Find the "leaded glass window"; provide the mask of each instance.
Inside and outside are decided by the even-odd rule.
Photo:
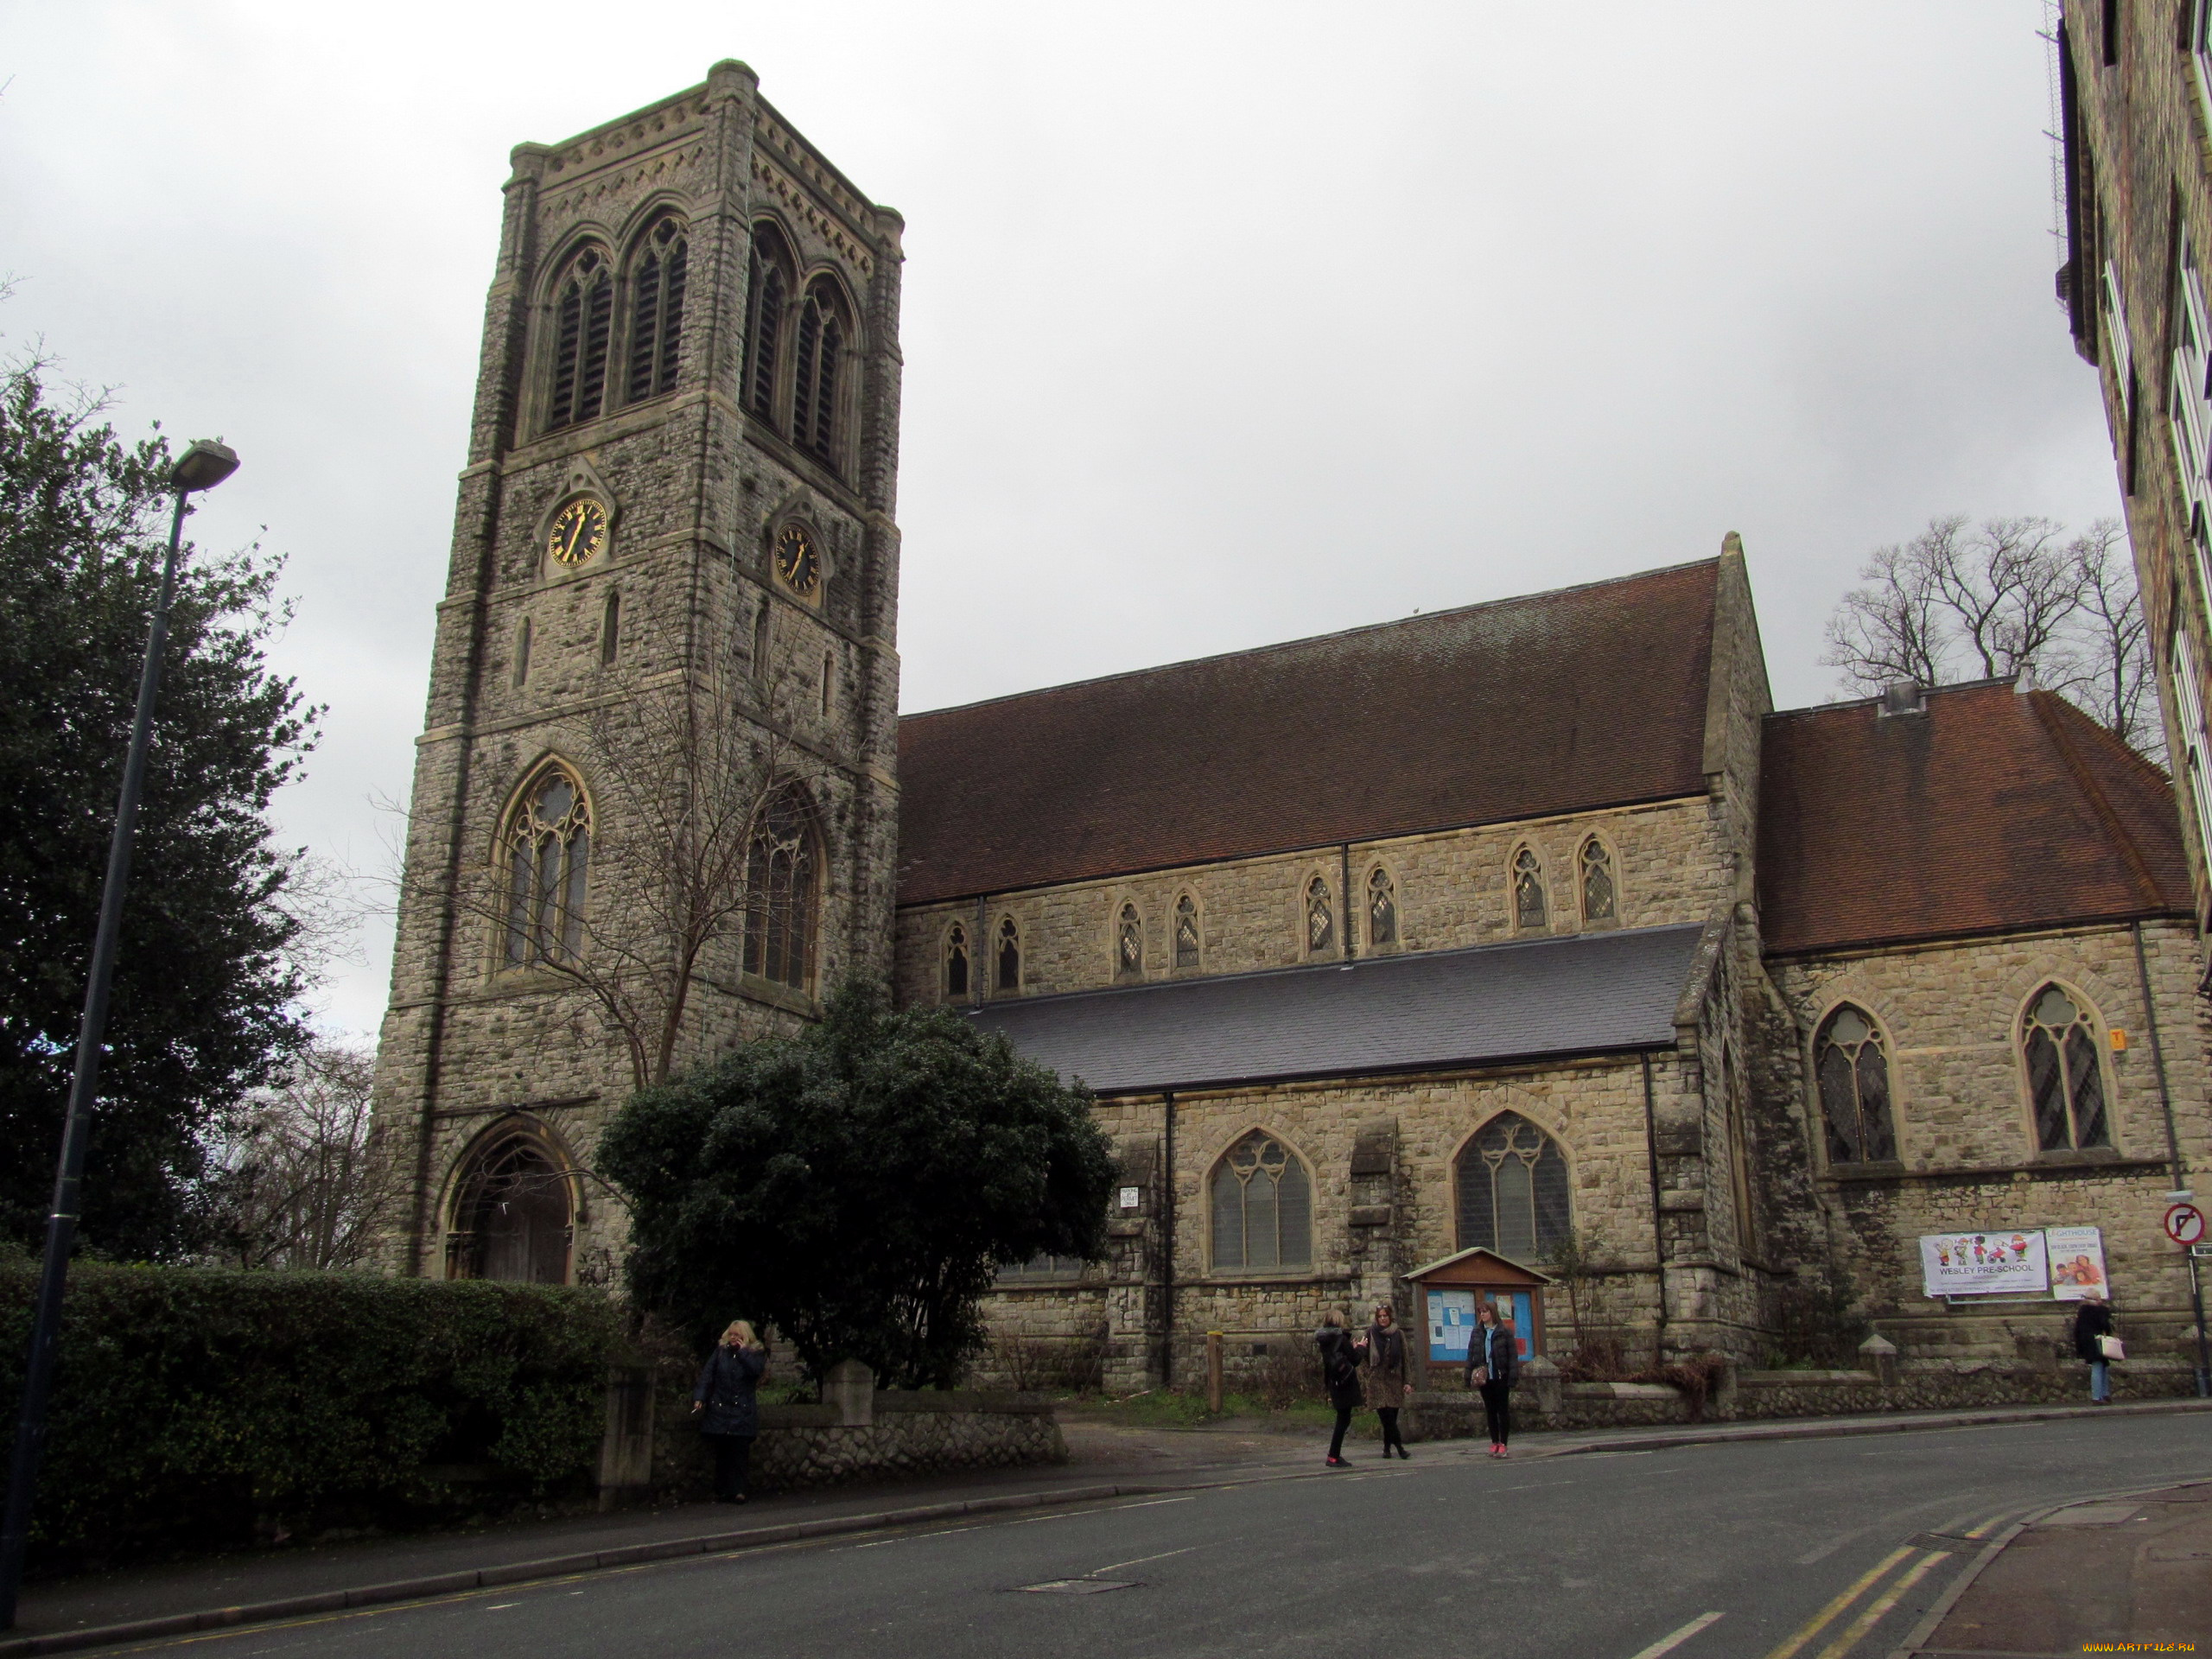
[[[1002,919],[998,931],[995,983],[997,990],[1008,992],[1020,990],[1021,962],[1019,931],[1016,924],[1011,917]]]
[[[1567,1164],[1556,1142],[1527,1118],[1509,1110],[1491,1121],[1461,1150],[1457,1168],[1459,1243],[1461,1249],[1482,1247],[1521,1262],[1546,1261],[1572,1225]]]
[[[547,429],[556,429],[598,417],[605,403],[608,359],[613,322],[613,287],[611,264],[604,250],[589,245],[574,256],[556,288],[550,390]]]
[[[1584,842],[1580,855],[1582,911],[1585,922],[1613,919],[1617,916],[1616,888],[1611,854],[1604,842],[1593,836]]]
[[[2088,1013],[2067,991],[2054,984],[2044,987],[2031,1002],[2023,1025],[2026,1068],[2039,1149],[2056,1150],[2112,1147],[2098,1035]]]
[[[1512,876],[1516,926],[1521,929],[1542,929],[1548,925],[1548,908],[1541,861],[1534,849],[1524,846],[1517,851],[1513,860]]]
[[[569,1182],[534,1135],[512,1132],[495,1135],[473,1153],[457,1185],[448,1245],[448,1277],[559,1285],[569,1279],[571,1222]]]
[[[743,971],[796,989],[806,989],[812,965],[818,859],[809,812],[798,792],[786,788],[772,799],[755,831],[748,856],[746,927],[743,948]]]
[[[1369,876],[1367,885],[1368,929],[1370,945],[1376,947],[1392,945],[1397,942],[1397,922],[1393,880],[1386,871],[1377,867]]]
[[[1143,966],[1143,932],[1141,920],[1135,904],[1125,904],[1121,910],[1116,930],[1116,971],[1118,977],[1131,978],[1141,976]]]
[[[968,941],[963,926],[956,924],[946,935],[944,976],[945,993],[949,997],[961,997],[968,995],[969,987],[969,966]]]
[[[1198,912],[1194,899],[1187,893],[1179,897],[1174,912],[1174,965],[1179,970],[1197,969],[1200,964],[1200,941]]]
[[[687,241],[681,224],[672,217],[663,217],[647,234],[633,258],[626,401],[633,403],[671,391],[676,385],[687,267]]]
[[[1279,1141],[1256,1129],[1241,1139],[1215,1167],[1211,1184],[1213,1265],[1217,1269],[1276,1269],[1311,1266],[1311,1183],[1304,1166]]]
[[[512,818],[505,840],[508,897],[505,960],[512,966],[572,960],[581,950],[591,830],[589,805],[576,779],[563,766],[550,766],[526,790]]]
[[[1327,884],[1317,875],[1310,881],[1306,890],[1305,908],[1306,947],[1310,955],[1330,951],[1333,946],[1333,917],[1331,896]]]
[[[1831,1164],[1886,1161],[1897,1158],[1888,1064],[1881,1035],[1872,1021],[1859,1009],[1847,1004],[1830,1014],[1815,1039],[1815,1067],[1825,1125],[1827,1155]]]

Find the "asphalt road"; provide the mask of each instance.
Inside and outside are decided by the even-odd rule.
[[[621,1570],[334,1617],[133,1646],[129,1652],[391,1658],[564,1659],[568,1656],[973,1656],[1330,1655],[1366,1652],[1605,1659],[1859,1659],[1887,1653],[1968,1561],[1975,1546],[1928,1535],[1986,1535],[2015,1515],[2076,1497],[2212,1476],[2212,1421],[2169,1415],[1491,1462],[1456,1446],[1415,1446],[1414,1461],[1383,1465],[1365,1446],[1351,1471],[946,1527],[849,1537]]]

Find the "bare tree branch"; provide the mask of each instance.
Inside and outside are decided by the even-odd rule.
[[[280,1086],[258,1093],[215,1149],[224,1176],[219,1185],[223,1261],[246,1268],[346,1268],[365,1264],[386,1211],[400,1195],[392,1171],[371,1152],[372,1054],[324,1040],[305,1051]]]

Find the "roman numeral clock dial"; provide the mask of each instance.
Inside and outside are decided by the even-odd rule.
[[[779,574],[789,587],[802,597],[811,597],[820,585],[822,569],[821,559],[813,537],[804,525],[790,523],[779,534],[774,547],[774,564]]]

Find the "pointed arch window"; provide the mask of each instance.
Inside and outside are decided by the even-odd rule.
[[[1513,903],[1516,927],[1522,930],[1543,929],[1548,926],[1548,907],[1541,860],[1534,849],[1524,845],[1515,855],[1512,866]]]
[[[688,239],[680,221],[668,215],[651,227],[633,256],[626,401],[633,403],[672,391],[677,382],[688,257]]]
[[[1891,1161],[1897,1157],[1889,1067],[1882,1034],[1863,1010],[1846,1003],[1831,1013],[1821,1026],[1815,1042],[1815,1064],[1825,1125],[1827,1155],[1831,1164]]]
[[[573,960],[581,951],[592,830],[589,804],[578,779],[557,762],[533,779],[513,811],[505,839],[508,895],[505,959],[512,966]]]
[[[1306,889],[1304,909],[1306,947],[1310,954],[1319,955],[1332,950],[1334,944],[1334,926],[1332,899],[1327,883],[1317,875],[1310,880]]]
[[[1567,1164],[1555,1141],[1517,1112],[1507,1111],[1496,1117],[1462,1148],[1456,1170],[1459,1248],[1484,1248],[1516,1261],[1547,1261],[1572,1225]]]
[[[1312,1259],[1312,1182],[1304,1165],[1275,1138],[1256,1129],[1240,1139],[1216,1166],[1210,1182],[1213,1267],[1225,1270],[1271,1270],[1311,1267]]]
[[[962,925],[956,924],[948,931],[944,945],[944,981],[945,995],[951,998],[965,997],[969,992],[969,964],[967,937]]]
[[[1367,902],[1369,943],[1371,947],[1389,946],[1397,944],[1398,937],[1394,882],[1387,871],[1379,867],[1370,873],[1367,883]]]
[[[611,264],[604,249],[590,245],[575,254],[555,288],[554,328],[548,430],[596,418],[604,406],[613,317],[613,286]]]
[[[1178,897],[1174,914],[1173,961],[1177,970],[1196,969],[1201,965],[1201,945],[1198,911],[1192,895],[1185,893]]]
[[[1143,932],[1141,917],[1134,903],[1125,903],[1120,912],[1116,929],[1116,973],[1117,977],[1127,979],[1141,977],[1143,967]]]
[[[742,385],[745,406],[752,415],[772,423],[775,419],[778,374],[791,282],[783,240],[773,226],[764,223],[755,226],[751,256],[746,363]]]
[[[821,279],[810,287],[800,309],[795,337],[793,400],[791,436],[800,447],[836,466],[836,404],[846,336],[833,285]]]
[[[810,810],[795,788],[779,791],[767,805],[752,841],[747,866],[747,901],[742,962],[745,972],[803,992],[807,988],[813,965],[820,864]]]
[[[1019,931],[1014,919],[1008,916],[1001,921],[997,937],[995,989],[1003,992],[1019,992],[1021,982],[1021,954]]]
[[[2031,1001],[2022,1026],[2024,1059],[2039,1149],[2048,1151],[2112,1147],[2106,1087],[2096,1029],[2087,1009],[2064,988],[2049,983]]]
[[[569,1280],[573,1223],[569,1183],[548,1148],[535,1134],[519,1130],[493,1134],[473,1150],[457,1183],[448,1240],[448,1277],[560,1285]]]
[[[1593,835],[1583,842],[1579,857],[1582,917],[1586,922],[1617,919],[1617,890],[1611,852],[1602,841]]]

